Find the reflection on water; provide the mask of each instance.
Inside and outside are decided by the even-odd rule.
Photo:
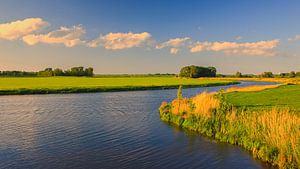
[[[0,168],[231,168],[267,168],[260,162],[253,160],[249,154],[238,147],[226,144],[221,144],[200,136],[196,133],[188,132],[161,122],[159,118],[158,109],[162,101],[170,101],[176,97],[176,90],[155,90],[151,91],[113,92],[106,93],[51,95],[0,96]],[[204,90],[211,91],[219,90],[220,87],[210,87],[208,88],[196,88],[183,90],[185,96],[189,97]],[[250,85],[256,82],[246,82],[239,85]]]

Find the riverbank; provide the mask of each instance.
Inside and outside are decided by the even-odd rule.
[[[198,87],[219,86],[237,84],[240,82],[230,80],[212,79],[191,79],[171,77],[114,77],[104,78],[82,77],[16,77],[13,78],[0,78],[0,95],[14,95],[37,94],[43,94],[66,93],[82,93],[99,92],[122,91],[146,90],[169,89],[178,88],[179,84],[186,88]]]
[[[240,78],[234,77],[235,78],[223,77],[218,77],[216,78],[201,78],[204,79],[208,80],[212,79],[219,80],[217,79],[221,80],[225,80],[242,81],[249,81],[266,82],[276,82],[286,84],[300,84],[300,79],[299,77],[291,78],[276,78],[278,77],[274,78],[246,78],[242,77]]]
[[[274,107],[281,108],[285,108],[287,107],[300,113],[300,85],[279,85],[277,88],[276,85],[273,85],[274,88],[270,88],[265,90],[256,91],[240,92],[229,92],[224,94],[228,102],[233,105],[237,108],[241,109],[254,110],[271,109]]]
[[[226,93],[222,92],[216,93],[203,93],[190,98],[178,98],[169,103],[163,102],[160,108],[160,114],[161,120],[174,124],[180,127],[195,131],[201,134],[220,141],[240,146],[251,152],[254,157],[278,167],[279,168],[298,168],[300,165],[300,121],[299,112],[300,104],[298,104],[300,97],[300,85],[284,85],[280,86],[273,86],[268,89],[256,91],[254,88],[250,89],[245,88],[239,91],[233,91]]]

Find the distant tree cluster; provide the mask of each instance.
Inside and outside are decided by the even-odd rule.
[[[59,76],[88,76],[90,77],[94,75],[92,67],[86,68],[80,66],[78,67],[73,67],[69,70],[63,70],[58,68],[54,69],[51,68],[47,68],[41,71],[37,72],[33,72],[17,71],[0,71],[0,76],[3,77],[34,77],[38,76],[42,77]]]
[[[52,76],[93,76],[93,68],[89,67],[90,68],[86,68],[79,66],[81,67],[73,67],[69,70],[64,70],[57,68],[53,70],[52,68],[47,68],[44,70],[37,73],[38,76],[47,76],[45,77]]]
[[[187,77],[191,78],[208,77],[216,77],[216,73],[217,71],[215,67],[204,67],[192,65],[190,66],[186,66],[181,69],[179,75],[179,77]]]
[[[274,76],[275,75],[271,72],[264,72],[259,76],[266,78],[273,78]]]
[[[300,72],[296,72],[292,71],[289,73],[280,73],[280,75],[279,76],[283,78],[287,78],[288,77],[289,78],[300,77]]]
[[[0,71],[0,76],[5,77],[32,77],[37,76],[37,73],[36,72],[32,72],[18,71]]]
[[[242,74],[241,72],[236,72],[236,75],[235,76],[239,78],[244,76]]]
[[[285,78],[291,78],[300,77],[300,72],[291,71],[290,73],[286,73],[274,74],[271,72],[264,72],[264,73],[259,76],[261,77],[265,77],[270,78],[274,77]]]

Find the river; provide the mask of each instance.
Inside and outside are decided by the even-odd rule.
[[[0,168],[54,168],[102,168],[106,169],[129,168],[168,168],[172,169],[181,168],[193,168],[252,169],[268,168],[265,164],[253,159],[250,154],[237,146],[221,143],[202,137],[196,133],[185,131],[164,123],[160,120],[158,109],[162,101],[170,101],[176,97],[177,90],[171,89],[167,90],[156,90],[76,94],[27,95],[17,96],[0,96]],[[225,87],[211,87],[183,89],[183,95],[189,97],[203,91],[215,91]],[[271,83],[257,82],[244,82],[234,86],[262,85]]]

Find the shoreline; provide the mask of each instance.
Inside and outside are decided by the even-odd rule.
[[[300,121],[300,117],[294,113],[296,112],[289,108],[272,107],[272,109],[267,109],[249,110],[239,109],[232,104],[228,102],[224,92],[218,93],[205,93],[205,92],[190,98],[178,98],[168,103],[163,101],[159,109],[160,119],[164,122],[186,130],[196,132],[200,135],[220,142],[227,143],[241,147],[249,152],[252,156],[254,158],[278,168],[298,168],[297,139],[299,135],[297,127]],[[253,88],[249,87],[250,91],[263,91],[258,88]],[[246,88],[233,91],[235,93],[240,91],[243,92],[249,90]],[[275,89],[279,86],[269,86]],[[280,142],[274,142],[274,140],[280,140]],[[278,135],[278,131],[280,131],[281,135]],[[296,147],[290,148],[291,145]],[[279,85],[283,87],[287,85]]]
[[[13,89],[5,90],[0,90],[0,96],[11,95],[24,95],[45,94],[61,94],[82,93],[90,93],[105,92],[109,92],[130,91],[136,91],[155,90],[176,89],[181,85],[179,84],[177,85],[172,85],[152,86],[132,86],[112,87],[82,87],[62,88],[55,89],[45,88],[38,88],[34,89],[26,88]],[[183,88],[193,88],[204,87],[225,86],[226,86],[238,84],[241,82],[235,81],[231,81],[227,82],[219,82],[203,84],[187,85],[182,85]]]

